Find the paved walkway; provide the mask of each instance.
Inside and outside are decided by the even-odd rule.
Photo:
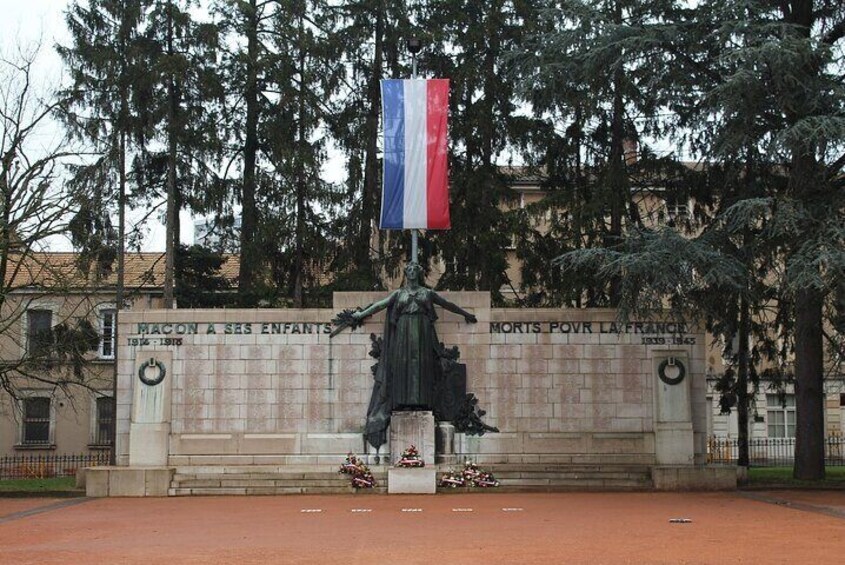
[[[85,499],[73,504],[44,499],[23,504],[18,501],[0,499],[0,563],[173,563],[342,563],[346,564],[401,563],[547,563],[838,563],[845,554],[845,492],[777,492],[670,494],[666,493],[454,494],[431,496],[385,496],[371,495],[140,499]],[[689,523],[670,523],[673,518],[689,518]]]

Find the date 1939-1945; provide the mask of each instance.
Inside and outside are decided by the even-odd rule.
[[[128,346],[145,346],[149,345],[168,346],[182,346],[183,338],[148,338],[128,338]]]
[[[673,336],[671,337],[642,337],[640,342],[644,345],[694,345],[696,342],[696,337]]]

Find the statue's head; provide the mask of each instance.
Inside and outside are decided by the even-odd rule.
[[[419,263],[412,262],[405,266],[404,270],[407,282],[420,282],[422,275],[422,268]]]

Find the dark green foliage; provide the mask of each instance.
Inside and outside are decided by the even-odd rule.
[[[46,370],[65,366],[76,383],[84,384],[87,375],[85,371],[90,353],[98,348],[100,335],[87,318],[69,318],[47,330],[29,336],[27,350],[19,370],[23,375],[40,375],[39,381],[47,383],[62,383],[63,377],[58,375],[49,376],[44,374]]]
[[[221,275],[221,267],[226,259],[221,254],[198,245],[186,246],[182,245],[176,257],[176,298],[179,308],[208,308],[223,307],[233,303],[234,283]]]
[[[547,241],[558,240],[561,252],[598,246],[622,251],[627,232],[655,223],[653,218],[643,218],[642,195],[659,187],[665,191],[666,200],[686,204],[691,187],[691,172],[671,158],[658,158],[648,146],[645,138],[672,132],[673,123],[665,117],[671,94],[665,88],[671,68],[662,61],[660,51],[656,48],[668,35],[659,23],[677,10],[672,2],[617,0],[590,2],[572,0],[564,2],[540,2],[540,14],[534,35],[512,55],[521,90],[542,122],[533,131],[529,141],[529,159],[542,178],[548,197],[526,210],[539,228],[521,233],[517,246],[526,284],[544,304],[555,305],[603,306],[621,303],[621,274],[602,281],[542,269],[554,256]]]
[[[516,232],[520,216],[506,209],[519,206],[499,165],[509,149],[525,145],[530,131],[536,124],[534,119],[521,116],[518,110],[520,98],[516,91],[507,54],[520,45],[533,28],[535,19],[534,2],[502,0],[479,1],[431,1],[420,8],[418,22],[427,46],[421,60],[421,67],[428,76],[448,77],[451,81],[450,106],[450,193],[452,229],[433,235],[433,253],[441,258],[446,267],[437,288],[490,290],[496,303],[502,302],[501,289],[509,287],[507,251]]]
[[[618,2],[601,3],[564,2],[549,12],[560,23],[538,45],[541,64],[528,85],[539,90],[539,101],[558,91],[591,93],[585,104],[576,104],[566,136],[574,141],[584,138],[578,112],[586,112],[596,123],[590,141],[605,139],[602,129],[618,120],[617,110],[638,109],[649,133],[669,132],[707,162],[700,179],[714,206],[702,228],[683,238],[674,233],[682,225],[656,230],[632,230],[638,219],[631,215],[627,234],[613,228],[614,199],[598,198],[610,213],[610,235],[587,242],[602,248],[566,252],[558,261],[570,278],[584,276],[609,287],[609,298],[617,294],[624,312],[654,308],[667,301],[677,313],[694,310],[706,316],[709,329],[729,344],[736,339],[739,347],[723,351],[732,368],[719,384],[730,404],[733,396],[740,412],[739,433],[744,433],[750,391],[760,382],[759,367],[772,364],[767,376],[779,383],[789,373],[784,366],[794,350],[798,412],[796,474],[806,478],[823,476],[822,376],[822,309],[836,282],[845,251],[842,220],[843,104],[845,98],[834,48],[845,30],[841,10],[829,10],[825,2],[797,1],[784,3],[711,1],[697,3],[693,9],[674,2]],[[607,185],[628,188],[613,171],[614,143],[611,135],[609,177],[598,170],[589,172],[591,181],[575,202],[587,202]],[[568,79],[579,70],[558,59],[562,49],[597,78]],[[595,104],[605,92],[614,96],[611,114]],[[578,160],[563,167],[549,166],[550,173],[582,170]],[[637,97],[636,77],[644,81],[646,96]],[[614,12],[616,18],[599,18],[602,9]],[[590,237],[583,225],[571,235]],[[600,87],[605,76],[612,77],[610,89]],[[656,112],[662,105],[669,113],[666,117]],[[772,330],[780,333],[779,347]],[[604,66],[610,73],[595,72]]]
[[[117,253],[117,235],[110,219],[119,204],[119,187],[123,181],[122,173],[125,169],[127,145],[142,145],[150,132],[144,118],[152,87],[143,58],[143,44],[139,28],[148,0],[95,0],[87,3],[74,2],[67,8],[66,19],[71,38],[71,45],[57,45],[57,50],[70,71],[72,84],[61,94],[67,101],[62,107],[62,116],[71,135],[89,144],[95,155],[72,167],[71,184],[76,190],[79,211],[70,226],[74,246],[80,250],[80,259],[84,266],[93,262],[103,265]]]
[[[380,79],[405,77],[411,73],[403,43],[412,33],[406,2],[394,0],[346,0],[336,9],[340,15],[331,41],[337,42],[346,63],[338,98],[333,103],[333,113],[328,118],[327,124],[334,138],[346,156],[345,194],[340,204],[343,220],[331,235],[339,241],[331,269],[338,277],[331,286],[351,290],[384,289],[382,273],[397,274],[404,254],[398,246],[405,243],[401,237],[388,238],[376,229],[380,213],[381,169],[378,154],[378,139],[381,108]]]
[[[152,2],[144,20],[141,42],[143,59],[151,86],[147,103],[143,109],[142,120],[150,127],[150,138],[141,151],[138,162],[143,179],[140,195],[149,201],[163,198],[172,199],[174,230],[178,229],[178,212],[185,207],[198,215],[221,209],[227,195],[219,178],[218,165],[222,152],[219,124],[220,107],[223,100],[223,87],[218,76],[217,59],[219,46],[219,30],[215,24],[196,20],[190,11],[199,3],[192,0],[157,0]],[[175,175],[176,192],[168,197],[169,174]]]

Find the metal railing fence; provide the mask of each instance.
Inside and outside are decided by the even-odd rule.
[[[103,450],[86,454],[59,455],[25,454],[0,457],[0,480],[11,479],[35,479],[61,477],[74,477],[79,467],[104,466],[109,464],[110,454],[109,450]]]
[[[790,466],[794,463],[795,443],[795,438],[751,438],[749,442],[749,466],[764,467]],[[708,438],[707,451],[707,462],[714,464],[736,464],[738,457],[738,442],[737,438],[717,437]],[[825,438],[825,465],[830,466],[845,466],[845,437],[838,435],[832,435]]]

